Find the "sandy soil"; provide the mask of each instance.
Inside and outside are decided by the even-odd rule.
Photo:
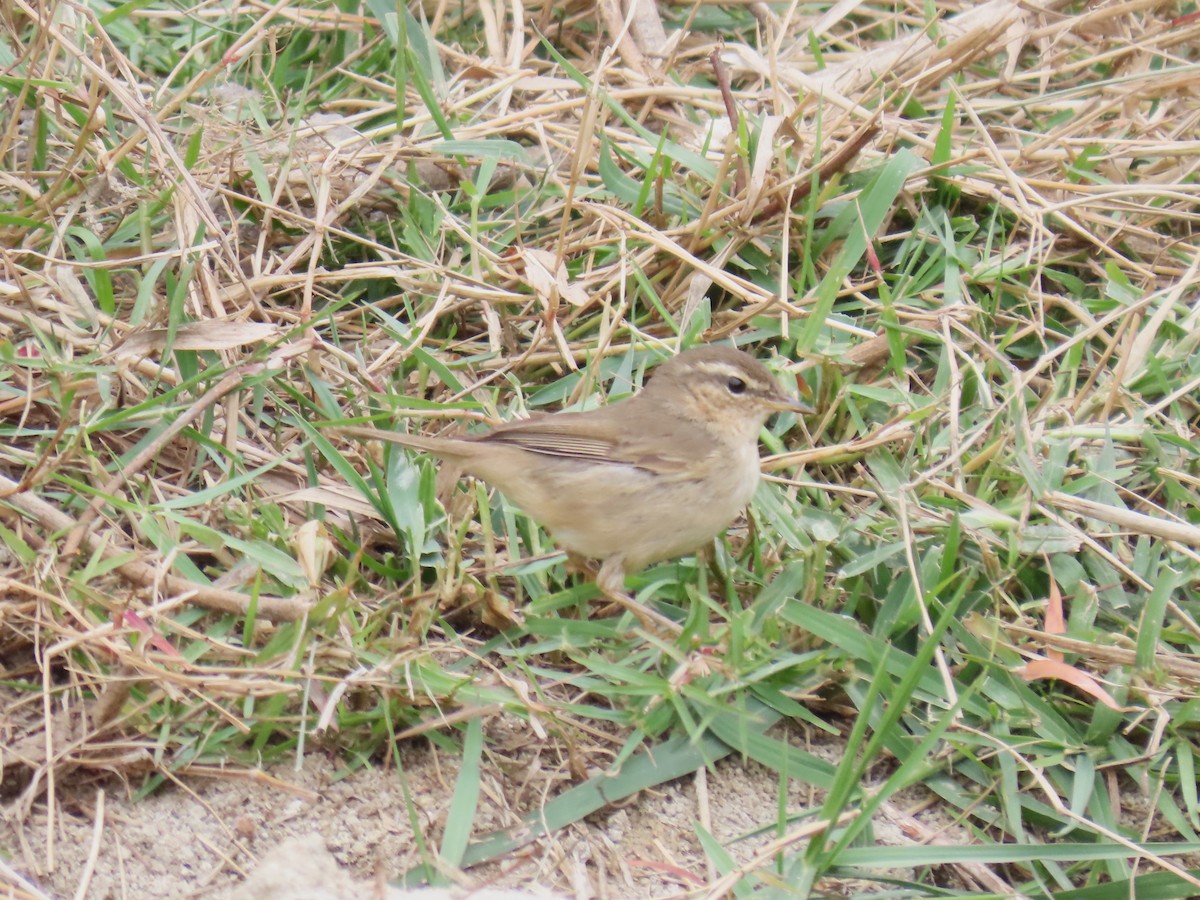
[[[416,741],[401,752],[402,777],[394,768],[359,769],[348,775],[340,764],[323,755],[308,756],[299,767],[278,767],[268,772],[185,779],[136,802],[121,781],[61,783],[52,808],[43,799],[22,822],[10,813],[0,827],[0,842],[12,866],[48,897],[72,897],[86,883],[88,897],[330,898],[386,896],[385,885],[421,861],[411,821],[415,820],[424,840],[436,847],[455,784],[457,761]],[[741,862],[774,838],[779,798],[778,775],[752,762],[729,758],[710,770],[640,794],[627,807],[607,810],[527,848],[502,863],[472,869],[462,886],[554,890],[573,897],[645,898],[674,895],[713,881],[695,830],[699,821]],[[537,806],[545,779],[519,766],[506,774],[498,768],[485,773],[476,833],[513,824],[520,812]],[[810,809],[821,800],[808,787],[792,784],[787,803],[792,812]],[[875,839],[891,844],[908,840],[901,825],[884,816],[875,824]],[[840,752],[836,745],[810,748],[830,757]],[[412,801],[412,816],[405,798],[405,783]]]

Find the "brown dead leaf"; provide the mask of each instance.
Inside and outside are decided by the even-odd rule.
[[[1027,663],[1017,672],[1027,681],[1042,679],[1055,679],[1067,682],[1083,692],[1092,696],[1111,709],[1120,712],[1124,710],[1093,676],[1059,660],[1036,658]]]
[[[550,251],[534,248],[523,248],[517,251],[525,266],[525,275],[537,295],[548,305],[552,305],[555,295],[575,306],[584,306],[589,298],[586,291],[581,285],[570,283],[564,262],[558,262],[556,267],[556,255]]]
[[[209,320],[180,325],[176,330],[171,345],[175,350],[225,350],[249,344],[259,343],[270,340],[281,332],[277,326],[264,323],[218,320]],[[138,332],[130,336],[112,351],[117,358],[143,358],[166,348],[170,330],[163,328],[156,328]]]
[[[1066,633],[1061,593],[1055,580],[1051,578],[1045,616],[1044,630],[1048,634],[1061,635]],[[1047,650],[1048,657],[1053,660],[1061,661],[1064,657],[1058,650]]]

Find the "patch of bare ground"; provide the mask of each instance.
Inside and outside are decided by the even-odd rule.
[[[369,896],[422,861],[413,822],[428,847],[441,833],[458,773],[458,759],[430,747],[409,744],[398,755],[403,770],[373,766],[348,773],[328,755],[310,754],[299,767],[277,766],[268,771],[192,774],[139,799],[114,779],[71,779],[56,792],[53,816],[41,805],[24,819],[3,822],[0,844],[14,849],[10,864],[34,887],[52,897],[74,896],[82,886],[89,898],[205,896],[243,900],[269,887],[281,893],[260,896],[299,897],[285,891],[320,881],[333,897]],[[735,864],[751,864],[777,843],[780,804],[793,816],[813,813],[822,795],[793,782],[781,800],[778,774],[749,760],[727,759],[689,777],[658,786],[613,809],[596,814],[460,880],[459,887],[473,890],[512,888],[536,893],[550,889],[573,896],[644,898],[676,895],[716,880],[696,833],[700,826],[730,850]],[[872,831],[879,846],[905,846],[919,839],[958,843],[969,839],[959,826],[945,822],[928,792],[911,788],[881,810]],[[476,824],[481,832],[513,824],[515,812],[537,802],[535,766],[529,758],[489,770]],[[808,748],[835,761],[846,751],[842,742],[826,739]],[[971,871],[946,869],[939,877],[949,884],[973,883]],[[899,869],[889,874],[911,879],[916,873]],[[250,894],[240,887],[249,875]]]

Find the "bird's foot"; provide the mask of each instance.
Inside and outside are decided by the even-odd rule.
[[[606,599],[633,614],[647,631],[674,639],[682,633],[682,627],[676,622],[638,601],[624,590],[625,573],[623,563],[619,557],[611,557],[601,565],[596,581],[598,587]]]

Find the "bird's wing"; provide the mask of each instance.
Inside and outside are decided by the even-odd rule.
[[[531,452],[551,456],[584,459],[602,462],[614,462],[614,443],[605,439],[552,430],[506,427],[478,438],[480,442],[512,445]]]
[[[646,440],[643,435],[629,433],[627,416],[607,415],[615,406],[585,414],[559,413],[540,418],[509,423],[477,438],[480,442],[510,444],[533,453],[561,458],[617,465],[628,465],[659,474],[677,474],[687,467],[687,459],[673,450],[672,441],[663,441],[661,435],[653,442]]]

